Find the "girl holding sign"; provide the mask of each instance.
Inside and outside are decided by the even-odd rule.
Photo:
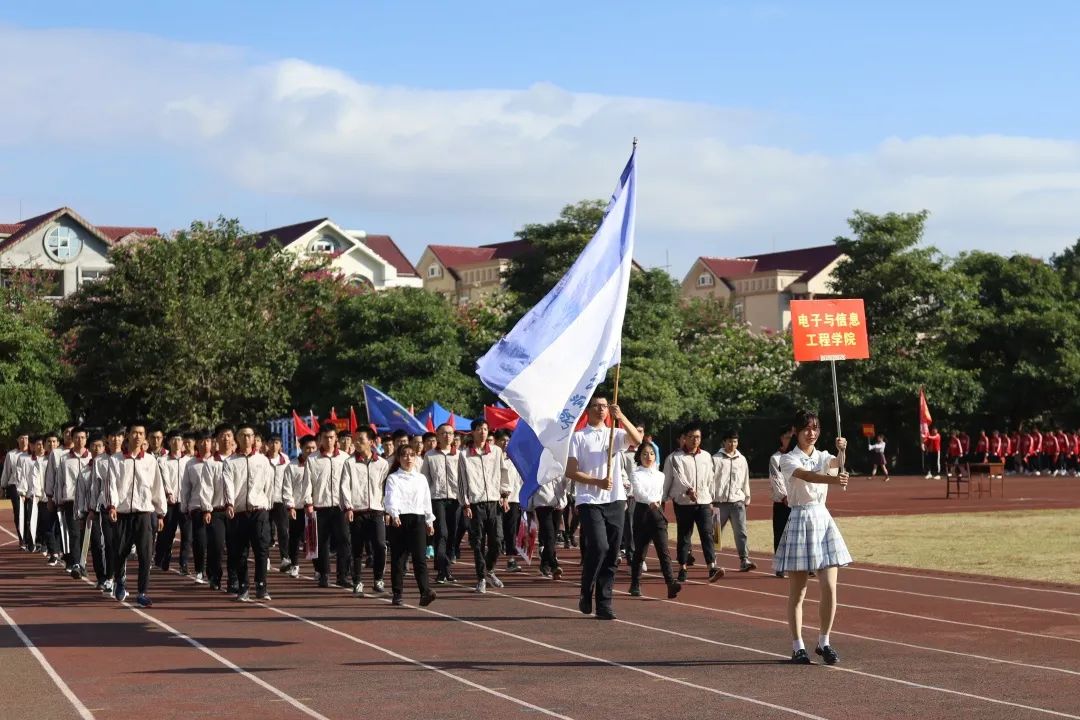
[[[825,506],[828,485],[847,486],[848,476],[843,470],[839,459],[826,451],[816,449],[815,444],[820,434],[820,424],[816,414],[805,410],[797,413],[793,424],[796,432],[796,447],[780,458],[780,469],[786,483],[791,512],[774,559],[775,573],[790,573],[788,618],[793,644],[792,663],[812,664],[802,639],[803,602],[809,573],[816,572],[819,582],[819,637],[815,652],[830,666],[840,659],[830,644],[829,635],[835,616],[838,567],[852,563],[852,559],[837,526]],[[837,450],[843,452],[847,448],[846,438],[836,438]],[[829,474],[833,468],[838,474]]]

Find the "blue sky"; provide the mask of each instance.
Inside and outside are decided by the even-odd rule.
[[[196,2],[177,4],[124,2],[21,4],[0,9],[0,87],[10,104],[0,124],[0,222],[67,203],[101,224],[153,224],[165,229],[219,214],[238,217],[252,230],[328,215],[346,226],[393,234],[414,261],[427,243],[470,244],[508,239],[523,223],[550,220],[564,203],[608,194],[635,134],[641,137],[638,256],[647,265],[666,264],[680,277],[697,254],[729,256],[830,242],[851,210],[931,210],[927,239],[950,253],[977,248],[1051,254],[1079,236],[1080,152],[1075,124],[1080,65],[1072,50],[1080,9],[1075,3],[859,3],[855,2],[511,3]]]

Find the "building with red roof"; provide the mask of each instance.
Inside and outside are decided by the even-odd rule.
[[[526,240],[515,240],[507,242],[483,245],[477,247],[440,245],[430,245],[425,249],[417,267],[426,290],[440,294],[453,301],[462,304],[479,300],[501,289],[503,285],[503,276],[512,260],[526,253],[532,245]]]

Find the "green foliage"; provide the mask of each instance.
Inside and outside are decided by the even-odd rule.
[[[61,362],[61,345],[49,329],[55,314],[54,306],[41,298],[31,273],[11,273],[5,275],[5,283],[0,286],[0,438],[10,438],[19,428],[37,432],[57,429],[70,416],[60,389],[71,369]]]

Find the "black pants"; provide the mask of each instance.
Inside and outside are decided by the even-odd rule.
[[[83,533],[90,533],[90,544],[89,553],[95,576],[96,582],[102,583],[111,577],[111,556],[106,550],[104,526],[109,524],[104,516],[99,512],[95,512],[92,520],[86,515]]]
[[[336,506],[329,508],[316,508],[318,539],[318,557],[314,560],[315,568],[322,579],[328,579],[330,544],[332,537],[336,550],[336,562],[337,584],[344,586],[349,586],[349,574],[352,562],[352,554],[346,519],[342,510]]]
[[[226,550],[226,538],[227,518],[225,510],[214,510],[211,514],[211,522],[206,528],[206,547],[207,579],[214,588],[220,587],[222,579],[222,560]]]
[[[296,517],[289,520],[288,557],[293,565],[298,565],[301,559],[299,550],[300,545],[304,538],[305,522],[305,513],[303,508],[296,510]]]
[[[128,552],[131,546],[135,545],[138,562],[138,594],[145,594],[148,589],[153,547],[153,529],[156,523],[156,516],[150,512],[120,513],[116,523],[116,541],[113,554],[113,579],[116,584],[124,583]]]
[[[711,568],[715,563],[715,556],[712,532],[712,512],[711,505],[700,504],[688,505],[676,505],[674,507],[677,525],[677,558],[680,565],[686,565],[691,549],[691,541],[693,531],[696,525],[706,563]]]
[[[624,524],[621,548],[628,558],[632,557],[634,546],[634,532],[636,500],[631,496],[626,502],[626,510],[624,518]]]
[[[595,596],[596,608],[611,610],[614,581],[625,515],[625,500],[602,504],[585,504],[578,506],[582,539],[582,571],[580,591],[583,597]]]
[[[68,502],[58,506],[58,525],[61,529],[61,535],[63,559],[67,568],[79,563],[81,556],[82,539],[80,523],[74,508],[74,502]]]
[[[502,524],[503,546],[503,551],[508,557],[513,558],[517,557],[516,541],[521,519],[521,511],[520,504],[516,502],[509,502],[507,511],[500,511]]]
[[[257,592],[265,590],[267,581],[267,565],[270,547],[270,528],[269,511],[265,509],[236,513],[229,524],[230,534],[228,542],[229,552],[233,556],[237,575],[237,586],[239,594],[246,592],[249,587],[249,553],[253,554],[255,569],[254,575]]]
[[[112,579],[117,571],[116,553],[119,542],[119,528],[118,523],[114,523],[109,519],[107,511],[102,506],[94,520],[100,524],[101,532],[102,552],[105,568],[105,574],[108,579]],[[119,566],[122,574],[126,575],[126,554],[128,549],[126,547],[124,562]]]
[[[563,511],[563,529],[564,527],[567,543],[573,537],[578,528],[580,520],[580,516],[576,509],[576,504],[572,493],[566,507]]]
[[[455,558],[461,557],[461,544],[465,534],[470,530],[470,521],[464,517],[463,510],[463,506],[459,504],[458,508],[455,514],[455,531],[449,536],[451,539],[451,550]]]
[[[940,475],[940,452],[924,452],[924,465],[926,472],[935,475]]]
[[[192,552],[191,527],[190,516],[182,512],[179,503],[174,503],[167,506],[164,529],[157,537],[155,553],[155,564],[167,571],[171,563],[173,543],[178,529],[181,537],[181,547],[179,559],[180,568],[187,568]]]
[[[39,501],[38,506],[38,513],[36,533],[38,544],[44,544],[50,555],[60,555],[60,547],[58,529],[58,515],[55,509],[50,511],[47,501]]]
[[[440,499],[432,501],[432,509],[435,516],[434,526],[435,532],[434,539],[436,572],[438,576],[443,578],[451,574],[450,569],[451,564],[449,550],[452,539],[457,537],[458,523],[458,516],[460,509],[458,501],[450,499]]]
[[[12,511],[13,523],[15,526],[16,533],[20,546],[25,545],[27,541],[24,537],[24,528],[19,522],[22,500],[18,494],[16,486],[10,483],[5,489],[7,498],[10,500]]]
[[[631,586],[638,585],[640,581],[641,565],[645,558],[650,543],[654,546],[665,581],[670,585],[675,581],[668,550],[667,521],[661,508],[651,508],[648,503],[636,502],[634,510],[633,541],[633,552],[631,562]]]
[[[541,547],[540,567],[542,571],[546,569],[550,571],[559,566],[556,553],[556,530],[558,520],[562,512],[553,507],[543,506],[535,509],[538,526],[538,541]]]
[[[352,567],[352,580],[354,584],[360,583],[363,566],[362,549],[366,546],[371,546],[373,580],[378,581],[383,580],[386,560],[386,529],[383,511],[354,511],[354,516],[350,528],[351,546],[353,550]]]
[[[478,580],[484,579],[485,573],[494,571],[502,543],[502,523],[498,512],[499,502],[487,501],[471,504],[472,517],[469,522],[470,545],[473,551],[476,576]]]
[[[430,591],[426,553],[427,537],[425,517],[417,514],[404,514],[399,517],[401,525],[397,527],[392,526],[388,528],[391,553],[391,583],[393,596],[401,596],[403,592],[404,578],[407,558],[411,556],[413,571],[421,595],[427,595]]]
[[[35,550],[43,541],[39,531],[40,521],[35,511],[40,507],[35,498],[28,496],[21,500],[23,505],[22,512],[23,526],[22,533],[28,549]]]
[[[292,558],[289,553],[290,531],[290,520],[287,507],[282,503],[275,503],[271,511],[271,519],[273,528],[276,534],[280,559],[283,562]]]
[[[789,506],[781,502],[773,502],[772,523],[773,535],[774,555],[777,550],[789,517],[791,511]]]
[[[204,522],[202,511],[196,510],[187,514],[187,525],[190,529],[191,542],[195,573],[203,573],[205,578],[207,571],[207,527]]]

